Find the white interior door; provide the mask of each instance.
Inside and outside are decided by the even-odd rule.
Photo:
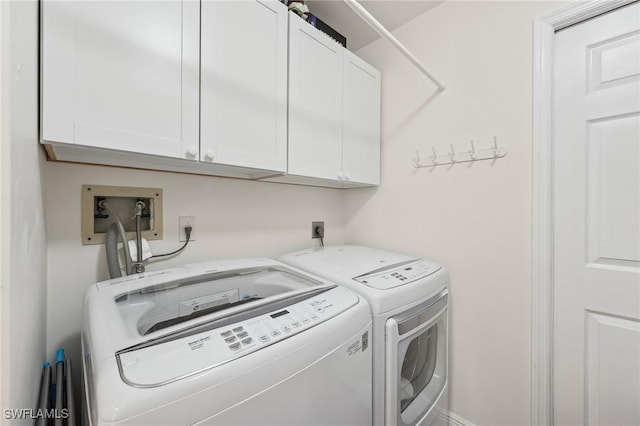
[[[640,3],[630,5],[556,33],[554,177],[554,415],[556,425],[640,425]]]

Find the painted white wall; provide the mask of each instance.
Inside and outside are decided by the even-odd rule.
[[[533,18],[559,7],[560,3],[538,2],[445,2],[396,30],[394,34],[412,50],[448,88],[429,103],[434,86],[385,41],[380,40],[360,50],[359,54],[383,73],[382,104],[382,183],[379,189],[355,189],[346,200],[345,240],[416,254],[443,264],[451,272],[450,391],[450,410],[477,425],[524,425],[530,423],[530,267],[532,96],[532,32]],[[491,145],[494,134],[509,151],[507,157],[496,161],[414,171],[412,164],[416,148],[427,158],[433,145],[439,153],[447,152],[451,143],[459,150],[469,149],[469,140],[475,140],[476,148]]]
[[[164,239],[160,241],[150,241],[152,251],[157,254],[173,251],[181,245],[178,241],[179,216],[195,216],[194,239],[182,254],[166,261],[152,264],[146,270],[162,269],[179,264],[225,258],[254,257],[276,257],[287,252],[319,244],[311,239],[311,221],[325,220],[326,242],[340,244],[344,237],[342,207],[343,195],[340,190],[212,177],[84,165],[49,162],[45,166],[46,183],[46,213],[48,261],[48,290],[47,352],[51,357],[58,346],[63,346],[79,367],[80,358],[79,335],[83,292],[88,285],[108,278],[104,245],[81,246],[81,184],[147,187],[163,188]]]
[[[1,143],[2,185],[1,247],[2,271],[2,408],[27,409],[36,408],[42,364],[45,358],[46,328],[46,252],[41,171],[44,162],[38,139],[38,1],[2,2],[2,139]]]

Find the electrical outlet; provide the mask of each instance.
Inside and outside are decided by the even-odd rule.
[[[192,228],[190,237],[190,241],[195,241],[195,216],[179,216],[179,242],[185,242],[187,239],[185,229],[186,226],[190,225]]]
[[[312,234],[312,239],[323,238],[324,238],[324,221],[318,221],[316,222],[312,222],[312,231],[311,236]]]

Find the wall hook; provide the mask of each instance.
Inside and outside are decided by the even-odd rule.
[[[464,151],[456,152],[452,143],[450,149],[447,153],[438,155],[434,146],[431,150],[432,154],[430,157],[430,164],[421,164],[421,160],[418,149],[416,152],[416,156],[414,159],[414,168],[434,167],[442,165],[462,163],[502,158],[507,155],[507,149],[503,146],[498,146],[497,137],[493,136],[493,144],[488,147],[476,149],[474,140],[470,140],[470,149]]]

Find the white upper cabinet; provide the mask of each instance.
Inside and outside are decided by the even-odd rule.
[[[289,32],[289,151],[288,174],[332,180],[337,180],[342,172],[342,98],[343,60],[344,48],[326,35],[320,32],[298,16],[291,12]]]
[[[289,143],[288,176],[272,180],[316,185],[344,187],[370,185],[378,185],[380,180],[380,72],[350,52],[335,41],[294,14],[290,14],[289,47]]]
[[[42,7],[42,142],[61,143],[194,160],[199,156],[199,15],[200,3],[195,1],[43,1]]]
[[[380,184],[380,103],[381,83],[380,72],[350,52],[345,50],[344,61],[343,114],[342,151],[343,149],[342,163],[343,177],[345,181],[376,185]]]
[[[41,140],[50,158],[67,161],[277,181],[334,187],[378,185],[380,178],[380,73],[322,32],[289,11],[279,0],[79,0],[43,0],[41,18]]]
[[[248,167],[283,172],[287,170],[287,8],[277,0],[238,0],[234,1],[203,1],[201,8],[201,119],[200,160],[204,162]]]

